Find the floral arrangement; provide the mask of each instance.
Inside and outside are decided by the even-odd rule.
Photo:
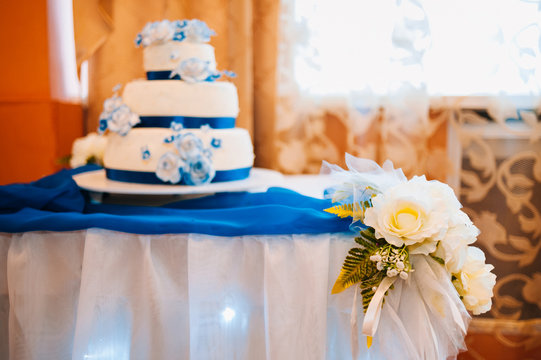
[[[191,132],[183,132],[181,123],[172,122],[171,129],[175,134],[163,140],[166,143],[171,143],[174,145],[176,152],[167,152],[160,157],[156,170],[156,175],[160,180],[174,184],[182,183],[188,185],[202,185],[210,183],[216,174],[212,162],[212,152],[209,147],[205,147],[201,139]],[[201,129],[205,131],[206,127]]]
[[[118,94],[119,86],[117,86],[112,90],[115,91],[113,96],[104,101],[103,110],[100,115],[99,122],[98,133],[102,134],[107,130],[118,133],[119,135],[124,136],[130,131],[132,127],[139,123],[140,119],[138,115],[132,112],[130,108],[125,104],[124,104],[122,99]]]
[[[337,166],[325,163],[322,170],[340,179],[342,184],[330,189],[328,195],[337,206],[324,210],[343,218],[353,217],[351,228],[359,232],[354,241],[359,245],[350,250],[332,290],[334,295],[354,285],[359,287],[364,313],[363,334],[368,335],[368,347],[376,331],[384,298],[398,281],[408,282],[412,276],[420,280],[425,274],[416,268],[426,269],[425,262],[442,267],[446,275],[436,281],[452,283],[457,292],[450,297],[459,297],[466,309],[476,315],[490,310],[496,276],[490,272],[494,266],[485,263],[484,253],[478,248],[472,246],[480,232],[464,212],[452,189],[447,185],[437,181],[429,181],[423,176],[416,176],[408,180],[400,169],[394,169],[391,162],[387,161],[382,168],[372,161],[359,159],[346,153],[346,162],[350,171],[344,170]]]
[[[181,79],[189,83],[193,83],[206,81],[211,82],[217,80],[223,75],[230,77],[234,77],[236,76],[233,72],[227,71],[218,71],[210,69],[210,62],[197,58],[189,58],[180,62],[170,74],[170,79],[179,74]]]
[[[103,158],[107,141],[107,137],[98,135],[97,133],[89,133],[87,136],[76,139],[72,146],[72,153],[69,162],[70,166],[74,168],[92,163],[99,165],[103,165]]]
[[[136,46],[141,46],[146,47],[154,43],[162,43],[168,41],[187,41],[196,43],[209,42],[211,36],[215,35],[215,32],[211,29],[202,21],[195,19],[191,20],[179,20],[173,21],[165,20],[147,23],[141,32],[136,37],[135,42]]]

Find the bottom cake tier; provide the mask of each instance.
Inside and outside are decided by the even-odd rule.
[[[170,129],[164,128],[133,128],[125,137],[114,133],[110,134],[104,157],[104,165],[108,179],[118,181],[151,184],[186,184],[184,180],[177,181],[174,173],[169,174],[166,172],[174,172],[173,165],[183,161],[184,152],[194,153],[193,143],[185,142],[181,147],[174,137],[198,138],[205,151],[205,156],[209,154],[210,165],[215,173],[212,182],[241,180],[248,177],[254,161],[253,147],[249,133],[245,130],[240,128],[226,129],[185,129],[179,132],[174,132]],[[167,176],[163,176],[164,171]]]

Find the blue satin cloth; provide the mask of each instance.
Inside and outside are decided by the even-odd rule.
[[[341,219],[322,210],[331,206],[330,200],[324,200],[307,197],[283,188],[272,188],[265,192],[259,193],[237,192],[221,193],[206,197],[172,203],[160,207],[150,206],[137,206],[90,203],[86,192],[80,190],[72,179],[72,175],[85,171],[96,170],[95,166],[86,166],[73,170],[64,170],[31,183],[0,186],[0,232],[13,233],[33,231],[71,231],[92,228],[100,228],[130,233],[142,234],[196,233],[221,236],[294,234],[312,234],[348,231],[350,220]]]

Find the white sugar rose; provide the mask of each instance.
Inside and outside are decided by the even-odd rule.
[[[198,58],[191,58],[181,61],[177,66],[172,72],[170,76],[180,75],[181,79],[189,83],[193,83],[205,81],[210,76],[214,74],[209,67],[210,63],[208,61],[202,60]]]
[[[450,215],[448,209],[456,206],[444,188],[439,185],[428,181],[423,177],[415,177],[410,180],[391,187],[383,193],[379,194],[372,199],[372,206],[366,210],[364,222],[367,226],[374,227],[377,238],[383,238],[391,244],[400,247],[404,245],[408,246],[411,254],[421,254],[428,255],[436,250],[437,242],[444,238],[449,226]]]
[[[114,111],[114,110],[122,105],[122,101],[121,97],[115,95],[105,100],[103,106],[103,113],[99,116],[101,117],[105,115],[105,117],[110,113]]]
[[[208,42],[211,36],[215,35],[215,32],[208,27],[204,22],[196,19],[189,21],[185,31],[186,40],[196,43]]]
[[[165,182],[169,182],[175,184],[180,182],[182,177],[181,172],[181,168],[183,164],[181,160],[178,156],[171,152],[167,152],[161,156],[158,162],[156,170],[156,176],[161,180]]]
[[[70,166],[74,168],[85,165],[91,160],[98,164],[102,164],[107,140],[107,136],[101,136],[95,133],[90,133],[86,136],[75,140],[72,146],[72,155],[70,161]]]
[[[466,261],[468,245],[474,243],[480,232],[478,228],[474,226],[468,216],[463,211],[458,211],[452,218],[455,225],[449,228],[445,236],[439,244],[435,255],[441,258],[445,261],[445,266],[450,273],[458,273]]]
[[[174,33],[174,29],[171,23],[167,20],[162,20],[162,21],[154,23],[150,30],[150,36],[153,41],[160,42],[166,41],[172,39]]]
[[[471,311],[475,316],[486,312],[490,310],[492,303],[491,299],[493,295],[493,290],[496,280],[496,276],[490,272],[494,267],[489,264],[485,264],[485,256],[482,250],[472,246],[467,247],[467,256],[464,265],[459,273],[453,275],[457,278],[453,282],[467,310]]]
[[[131,129],[132,127],[140,122],[140,118],[137,114],[133,113],[127,105],[122,105],[113,111],[108,122],[108,129],[119,134],[123,136],[127,134]]]

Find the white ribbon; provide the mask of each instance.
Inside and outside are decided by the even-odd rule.
[[[355,292],[353,302],[351,314],[350,324],[351,328],[351,345],[352,359],[357,359],[359,354],[358,334],[357,315],[357,298],[359,290],[359,285],[357,284],[355,288]]]
[[[387,291],[390,287],[395,281],[399,277],[397,276],[393,277],[385,277],[380,284],[377,289],[370,303],[366,312],[363,324],[362,331],[364,335],[370,336],[374,336],[378,326],[382,308],[382,304],[384,296]]]

